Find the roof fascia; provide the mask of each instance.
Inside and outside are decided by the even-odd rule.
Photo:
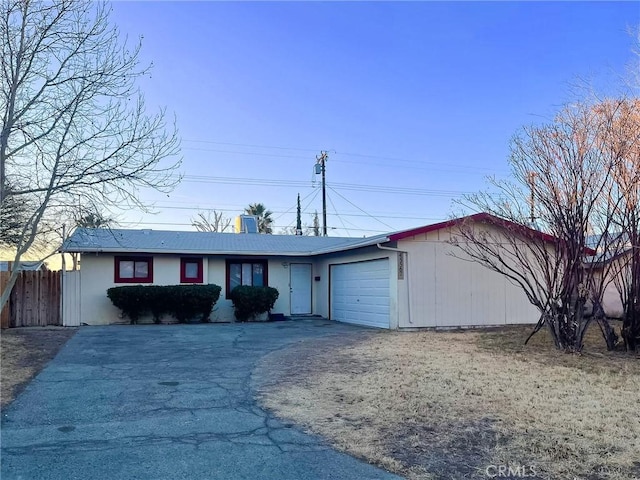
[[[395,233],[389,236],[390,240],[395,241],[405,239],[416,235],[423,234],[447,228],[454,227],[464,222],[470,221],[477,222],[486,222],[498,227],[515,229],[525,236],[531,236],[536,237],[542,241],[555,244],[558,239],[551,235],[505,219],[495,216],[485,212],[480,213],[454,219],[410,230]],[[594,255],[596,251],[589,247],[585,247],[584,251],[586,255]]]
[[[261,256],[309,256],[313,254],[309,252],[293,252],[239,251],[213,251],[191,250],[176,250],[154,249],[134,249],[112,248],[80,248],[71,250],[61,250],[60,253],[86,253],[129,254],[155,254],[178,255],[198,255],[209,256],[224,255]]]
[[[142,249],[124,248],[80,248],[59,250],[62,253],[109,253],[120,254],[133,253],[188,255],[227,256],[232,255],[255,256],[272,256],[309,257],[352,250],[390,241],[388,237],[377,237],[353,244],[339,245],[311,251],[301,252],[289,252],[285,251],[281,252],[267,251],[213,251],[191,250]]]

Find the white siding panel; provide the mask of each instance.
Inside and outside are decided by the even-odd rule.
[[[470,270],[471,264],[462,265],[460,260],[447,254],[448,244],[436,243],[435,275],[437,288],[436,293],[436,326],[451,327],[470,324],[473,312],[471,299],[473,290],[473,277]]]
[[[469,325],[477,326],[492,325],[500,325],[506,323],[504,308],[505,300],[505,279],[495,276],[493,272],[485,268],[475,264],[471,264],[467,267],[470,272],[470,310]]]
[[[534,323],[538,321],[538,312],[529,302],[522,290],[508,281],[506,277],[490,270],[477,263],[458,258],[464,253],[446,241],[451,237],[447,230],[420,235],[399,241],[397,248],[408,251],[408,259],[406,267],[408,283],[407,290],[409,298],[402,301],[408,301],[410,313],[401,317],[399,326],[411,328],[420,327],[454,327]]]
[[[436,327],[436,310],[437,286],[435,265],[436,253],[436,243],[420,242],[404,242],[400,248],[408,251],[408,257],[405,267],[405,274],[407,286],[404,292],[409,291],[409,311],[400,318],[399,328]]]

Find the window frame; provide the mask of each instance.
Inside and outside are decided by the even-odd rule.
[[[231,289],[230,287],[231,279],[230,270],[230,266],[234,264],[262,264],[263,270],[263,285],[268,287],[268,260],[266,259],[238,258],[240,259],[226,259],[225,278],[225,296],[228,300]],[[253,277],[252,281],[251,285],[253,285]],[[241,280],[241,286],[242,284],[242,278]],[[242,273],[242,266],[241,271]]]
[[[133,283],[137,284],[144,283],[153,283],[153,256],[141,255],[119,255],[114,257],[114,283]],[[134,273],[132,278],[121,277],[120,270],[120,261],[130,261],[134,262]],[[135,262],[147,262],[147,277],[135,277]]]
[[[203,270],[203,257],[180,257],[180,283],[187,284],[199,284],[203,283],[204,279]],[[186,276],[186,265],[189,263],[197,263],[197,276],[194,278]]]

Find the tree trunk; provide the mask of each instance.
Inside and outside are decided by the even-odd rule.
[[[627,351],[636,351],[640,345],[640,244],[640,239],[636,236],[632,240],[632,256],[630,261],[631,277],[628,289],[626,301],[624,307],[624,313],[623,324],[621,334]]]
[[[640,308],[636,305],[629,305],[629,307],[625,313],[621,333],[626,350],[633,352],[637,350],[640,345]]]
[[[0,299],[0,311],[7,307],[8,309],[8,302],[14,287],[21,270],[17,269],[12,270],[9,280],[7,284],[3,290]]]
[[[602,304],[598,301],[594,299],[593,310],[593,317],[599,326],[606,344],[608,352],[614,350],[619,340],[619,338],[615,331],[607,319]]]

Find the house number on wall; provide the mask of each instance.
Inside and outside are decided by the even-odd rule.
[[[404,264],[405,266],[404,259],[404,253],[400,252],[399,251],[397,258],[397,262],[398,280],[404,280]]]

